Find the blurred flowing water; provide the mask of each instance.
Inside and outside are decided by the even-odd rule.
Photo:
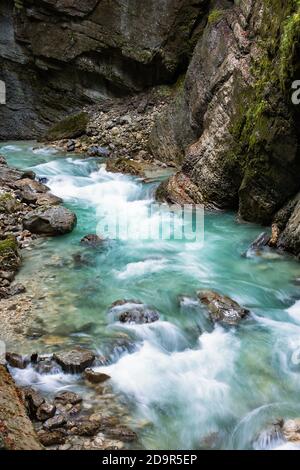
[[[15,345],[15,351],[38,350],[43,353],[79,344],[92,348],[109,358],[109,365],[100,369],[111,375],[113,389],[129,407],[133,423],[138,427],[142,445],[150,449],[264,449],[289,447],[281,438],[268,433],[268,427],[279,418],[300,417],[299,395],[300,391],[300,366],[295,358],[300,347],[300,293],[295,281],[300,277],[299,264],[287,255],[281,255],[267,250],[259,256],[248,251],[247,256],[242,256],[262,230],[259,226],[238,222],[235,215],[230,213],[205,213],[205,245],[180,241],[111,240],[103,250],[95,251],[80,246],[80,238],[89,233],[95,233],[98,223],[107,211],[125,210],[142,224],[146,223],[147,209],[153,200],[156,183],[145,184],[137,178],[106,172],[105,162],[89,158],[74,158],[51,149],[34,149],[34,143],[2,143],[0,151],[12,166],[34,170],[38,176],[48,178],[48,185],[53,193],[63,198],[66,206],[77,213],[78,226],[71,235],[39,241],[33,249],[24,251],[25,262],[17,279],[38,294],[35,301],[36,323],[45,333],[39,339],[28,341],[28,345]],[[196,300],[196,292],[200,289],[214,289],[232,297],[251,311],[251,316],[234,329],[213,328]],[[118,299],[137,299],[157,309],[161,315],[160,321],[147,325],[122,325],[106,313],[110,305]],[[20,383],[36,382],[48,390],[67,385],[74,386],[77,377],[55,375],[39,378],[29,369],[15,373]]]

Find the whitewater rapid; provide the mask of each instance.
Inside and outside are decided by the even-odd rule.
[[[107,172],[105,163],[93,159],[73,158],[43,149],[33,150],[29,144],[9,144],[0,149],[15,165],[33,169],[39,177],[48,178],[47,186],[78,214],[78,227],[70,236],[44,242],[38,249],[28,253],[26,263],[20,275],[28,279],[45,258],[49,261],[45,269],[47,293],[52,302],[42,316],[49,336],[57,335],[69,344],[81,341],[109,358],[108,364],[97,369],[110,375],[114,392],[128,405],[144,446],[152,449],[245,448],[255,449],[290,448],[289,444],[267,430],[277,418],[299,417],[300,367],[297,363],[297,351],[300,346],[300,305],[298,288],[293,282],[299,275],[299,265],[286,256],[242,256],[261,230],[259,226],[237,223],[234,214],[208,213],[205,218],[205,243],[164,240],[111,240],[106,250],[98,254],[85,253],[90,263],[72,270],[72,256],[80,251],[79,239],[87,233],[94,233],[104,217],[108,220],[117,212],[125,212],[142,226],[149,222],[149,207],[154,201],[155,184],[146,184],[136,178]],[[250,317],[237,328],[228,330],[211,324],[197,301],[196,291],[204,288],[217,290],[232,297],[251,311]],[[137,299],[160,311],[160,321],[147,325],[124,325],[108,313],[110,304],[119,299]],[[83,390],[78,377],[62,374],[59,370],[51,374],[38,374],[31,368],[13,373],[19,384],[32,384],[49,393],[62,389]]]

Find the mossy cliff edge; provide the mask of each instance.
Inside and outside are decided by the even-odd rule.
[[[238,209],[242,219],[269,225],[278,210],[300,191],[299,175],[300,165],[299,138],[299,127],[300,107],[292,103],[292,83],[299,78],[300,10],[300,0],[258,0],[234,2],[222,1],[212,2],[212,9],[208,16],[207,25],[196,47],[181,90],[170,109],[158,118],[152,134],[150,146],[162,160],[168,160],[168,144],[170,137],[175,135],[172,151],[178,162],[182,162],[179,169],[195,186],[195,201],[225,209]],[[165,199],[174,200],[172,192],[179,180],[180,172],[165,186]],[[164,190],[160,189],[159,193],[160,199]]]

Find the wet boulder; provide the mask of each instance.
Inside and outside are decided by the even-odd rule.
[[[64,207],[53,207],[46,209],[37,209],[31,212],[26,215],[23,222],[24,228],[28,230],[33,233],[51,236],[63,235],[72,231],[76,225],[77,221],[76,215],[68,209]]]
[[[60,365],[65,372],[72,373],[80,373],[84,371],[84,370],[92,365],[95,359],[95,355],[91,351],[82,349],[77,349],[79,350],[74,350],[66,352],[55,353],[53,356],[54,360]]]
[[[84,372],[84,375],[87,380],[92,383],[95,384],[103,383],[110,379],[110,376],[104,373],[98,372],[90,368],[86,368]]]
[[[263,231],[251,245],[250,248],[252,250],[258,250],[267,246],[268,246],[270,240],[270,236],[268,233],[264,232]]]
[[[110,310],[110,314],[115,318],[122,323],[137,324],[147,324],[152,323],[158,321],[160,317],[159,312],[150,308],[146,305],[138,301],[124,300],[115,301]]]
[[[26,369],[27,365],[29,364],[29,360],[28,358],[16,353],[12,353],[8,352],[6,354],[6,360],[10,367],[21,369]]]
[[[92,248],[97,248],[103,245],[104,239],[95,234],[89,234],[85,236],[80,240],[81,245],[86,246]]]
[[[215,323],[219,323],[223,325],[233,326],[237,325],[240,321],[242,319],[250,313],[249,310],[242,307],[235,301],[228,297],[213,291],[199,291],[197,295],[202,305],[206,307],[209,313],[211,320]]]

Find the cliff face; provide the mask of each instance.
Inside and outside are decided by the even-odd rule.
[[[21,391],[17,389],[13,380],[6,368],[6,367],[0,364],[0,450],[42,450],[43,448],[39,442],[32,425],[27,415],[24,400]]]
[[[0,7],[0,78],[7,83],[7,106],[0,107],[0,139],[25,138],[37,136],[43,128],[64,115],[105,96],[112,96],[139,91],[150,85],[172,82],[186,68],[193,48],[201,30],[201,21],[206,10],[208,0],[148,0],[144,2],[137,0],[112,1],[108,0],[2,0]]]
[[[180,172],[160,188],[158,197],[170,200],[192,200],[219,207],[238,209],[241,216],[246,220],[269,224],[279,208],[299,191],[300,152],[299,147],[299,106],[293,106],[291,98],[292,94],[291,83],[299,77],[299,69],[300,5],[300,1],[272,0],[243,0],[238,2],[216,1],[209,14],[207,26],[197,45],[181,90],[171,106],[157,121],[152,134],[150,145],[156,156],[165,161],[174,160],[182,166]],[[184,176],[185,184],[181,184]]]

